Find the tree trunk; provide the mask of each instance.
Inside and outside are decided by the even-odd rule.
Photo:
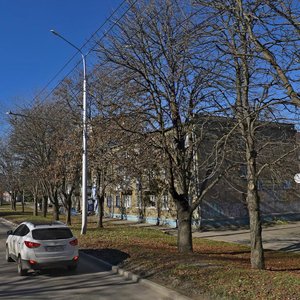
[[[145,216],[143,208],[139,208],[138,211],[139,214],[138,219],[139,217],[138,222],[139,223],[145,223]]]
[[[57,221],[59,220],[59,208],[56,204],[53,208],[53,219]]]
[[[140,184],[139,185],[139,191],[138,191],[140,199],[139,207],[138,212],[139,210],[139,218],[138,222],[141,223],[145,223],[146,221],[146,209],[144,201],[143,192],[143,185],[140,183],[142,182],[140,178],[139,180]]]
[[[192,241],[192,227],[191,229],[192,214],[189,208],[188,207],[184,208],[179,203],[178,208],[178,251],[182,253],[189,253],[193,252]]]
[[[126,220],[125,215],[126,213],[124,205],[124,197],[121,193],[120,198],[120,206],[121,220],[125,220],[124,219]]]
[[[24,189],[22,192],[22,203],[21,201],[22,207],[22,211],[24,214],[25,208],[25,200]]]
[[[69,225],[71,225],[71,216],[72,200],[72,194],[71,192],[65,196],[67,197],[66,201],[66,223]]]
[[[43,217],[45,217],[46,219],[48,208],[48,197],[46,196],[44,196],[42,200],[43,202],[42,207],[43,213]]]
[[[77,208],[77,212],[80,212],[81,210],[81,206],[80,199],[77,195],[76,198],[76,202]]]
[[[34,205],[33,210],[33,214],[34,216],[38,216],[38,203],[36,194],[34,192],[33,197],[33,203]]]
[[[251,267],[255,269],[265,269],[264,259],[264,255],[262,241],[262,228],[260,214],[260,208],[259,197],[257,189],[256,166],[256,155],[254,150],[248,152],[248,157],[247,162],[248,166],[247,193],[247,202],[249,214],[250,228],[251,252]]]
[[[98,218],[97,227],[99,228],[103,228],[103,224],[104,208],[104,195],[98,196],[100,195],[97,195],[98,205]]]
[[[71,225],[71,206],[68,205],[67,209],[66,210],[66,223],[67,225]]]
[[[159,226],[160,225],[161,215],[161,205],[160,207],[161,203],[160,204],[158,200],[157,205],[157,217],[156,226]]]
[[[16,211],[16,194],[14,191],[11,196],[11,206],[12,210]]]
[[[55,193],[53,201],[54,205],[53,210],[53,219],[57,221],[59,220],[59,204],[57,196],[57,193]]]
[[[264,261],[264,257],[262,241],[262,233],[261,235],[262,230],[260,217],[259,204],[259,198],[256,191],[248,191],[247,199],[248,205],[250,224],[250,228],[251,250],[251,267],[255,269],[264,269],[265,267]]]
[[[146,215],[145,207],[144,203],[143,198],[142,190],[139,190],[139,194],[140,200],[138,212],[139,212],[139,218],[138,222],[141,223],[145,223],[145,219]]]

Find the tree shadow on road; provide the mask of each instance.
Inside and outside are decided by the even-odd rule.
[[[122,280],[114,280],[114,275],[109,273],[99,273],[81,274],[81,276],[74,276],[65,279],[61,277],[70,273],[66,271],[62,273],[58,270],[53,270],[42,274],[46,276],[40,276],[36,273],[31,273],[27,276],[7,278],[5,284],[1,286],[0,293],[0,299],[68,299],[72,298],[77,299],[102,299],[102,297],[106,299],[114,299],[116,288],[128,286],[135,284],[134,282]]]
[[[281,251],[294,252],[298,252],[300,249],[300,243],[295,243],[293,244],[292,244],[286,247],[284,247],[278,250]]]
[[[82,252],[100,259],[110,264],[115,266],[118,265],[131,256],[129,254],[124,252],[117,249],[103,248],[105,249],[85,249],[81,250]]]

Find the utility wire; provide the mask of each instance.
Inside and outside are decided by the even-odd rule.
[[[85,56],[87,56],[93,51],[94,51],[97,46],[108,34],[128,12],[139,0],[134,0],[129,6],[126,10],[109,28],[95,43],[95,45],[90,48]],[[121,4],[115,9],[102,25],[100,25],[97,29],[83,45],[78,49],[82,50],[99,32],[104,26],[104,25],[110,21],[110,20],[123,5],[125,4],[126,0],[123,0]],[[79,52],[80,51],[76,51],[75,53],[63,66],[47,84],[38,94],[38,95],[33,98],[32,102],[36,100],[49,86],[61,73],[70,63]],[[43,101],[47,100],[49,97],[65,79],[69,77],[72,72],[82,63],[80,59],[73,68],[55,85],[45,97],[43,97]],[[193,14],[189,16],[181,22],[180,26],[183,26],[184,23],[196,15],[200,10],[196,10]],[[106,61],[97,66],[98,68],[103,66],[108,62]],[[77,91],[75,98],[79,93]]]
[[[135,0],[127,9],[114,23],[103,35],[100,39],[96,41],[94,46],[90,48],[86,55],[88,55],[93,51],[95,51],[95,47],[102,41],[115,26],[127,13],[137,2],[137,0]],[[53,92],[74,70],[81,62],[82,61],[78,61],[78,62],[65,76],[49,93],[45,98],[46,100]],[[179,25],[179,26],[183,26],[183,24],[192,18],[200,12],[200,8],[199,10],[197,10],[182,21]],[[106,61],[105,61],[98,65],[97,64],[97,69],[98,69],[103,66],[108,62]],[[157,16],[160,12],[158,10],[157,12],[152,18],[152,19]],[[91,36],[93,36],[100,30],[96,30],[96,32]],[[80,93],[78,92],[77,91],[76,96]],[[179,6],[178,2],[175,3]],[[137,29],[135,33],[139,32],[138,31]],[[152,20],[149,20],[148,22],[148,23]],[[90,41],[92,37],[88,40]],[[77,51],[77,53],[75,55],[79,53]],[[131,35],[134,36],[134,34]]]
[[[126,10],[117,20],[102,36],[95,44],[87,53],[86,56],[90,54],[95,48],[99,42],[101,42],[116,25],[128,12],[135,4],[138,0],[135,0]],[[81,60],[76,63],[76,64],[63,78],[62,80],[58,82],[44,98],[43,101],[45,101],[57,88],[66,78],[68,78],[71,73],[80,65],[81,61]],[[92,35],[84,45],[80,48],[79,49],[81,50],[98,32],[103,26],[102,24]],[[127,0],[124,0],[120,6],[118,8],[123,5],[126,1]],[[35,97],[32,102],[38,97],[41,93],[40,93]],[[78,54],[78,50],[73,57]],[[47,87],[43,89],[43,91],[49,86],[49,84]],[[70,59],[67,64],[71,61]],[[111,18],[113,14],[109,17]],[[108,21],[107,19],[105,23]],[[59,75],[58,73],[56,77]],[[103,65],[106,63],[102,64]]]
[[[56,74],[52,77],[41,91],[32,99],[31,103],[33,103],[41,94],[45,92],[45,91],[50,85],[62,72],[71,62],[77,55],[80,51],[76,51],[72,57],[62,66]],[[115,9],[105,21],[104,23],[100,25],[97,29],[89,38],[79,49],[82,50],[98,33],[110,20],[119,10],[126,2],[126,0],[123,0],[121,4]],[[54,88],[47,95],[44,99],[45,101],[53,92],[61,83],[64,80],[74,71],[81,62],[82,61],[78,61],[74,67],[70,70],[58,84],[56,84]],[[119,20],[125,15],[128,11],[137,1],[138,0],[135,0],[135,1],[126,11]],[[85,55],[87,56],[93,50],[89,50],[87,54]],[[110,30],[111,30],[115,24],[109,29]]]

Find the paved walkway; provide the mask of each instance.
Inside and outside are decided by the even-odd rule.
[[[276,225],[272,226],[264,227],[262,232],[263,244],[264,249],[278,250],[283,251],[287,251],[300,252],[300,221],[282,225]],[[230,242],[243,244],[250,245],[250,234],[249,230],[224,230],[222,231],[215,231],[197,232],[193,233],[193,237],[200,237],[209,239],[213,240]]]

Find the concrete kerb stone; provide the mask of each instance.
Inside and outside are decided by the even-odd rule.
[[[112,266],[112,272],[116,274],[118,274],[129,280],[133,281],[134,282],[140,282],[141,279],[140,276],[137,275],[133,273],[120,268],[117,266]]]
[[[4,219],[5,218],[0,217],[0,222],[1,222],[9,226],[15,227],[16,225],[17,227],[17,224],[8,220]]]
[[[179,293],[175,291],[160,285],[152,281],[145,279],[141,279],[140,278],[139,283],[152,289],[155,290],[165,297],[167,297],[163,299],[182,300],[190,300],[192,299]]]

